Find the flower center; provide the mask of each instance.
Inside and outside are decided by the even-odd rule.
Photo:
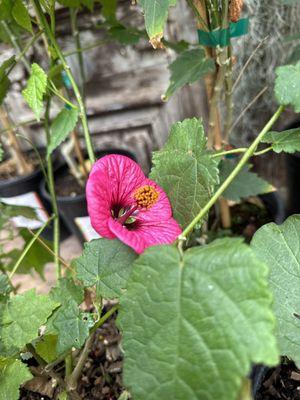
[[[137,189],[134,194],[134,198],[136,201],[137,206],[148,209],[155,205],[158,200],[159,196],[159,192],[152,186],[148,185],[146,185]]]

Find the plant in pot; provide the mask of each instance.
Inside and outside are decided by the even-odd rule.
[[[134,161],[119,154],[108,155],[95,162],[85,114],[79,115],[83,123],[88,153],[92,166],[87,185],[88,207],[93,227],[103,237],[86,243],[82,255],[70,265],[60,258],[58,249],[54,248],[59,278],[48,294],[39,295],[33,290],[15,295],[7,274],[0,275],[1,289],[1,312],[0,383],[4,398],[17,400],[20,396],[29,398],[31,390],[54,399],[106,398],[147,400],[152,398],[243,400],[251,398],[251,386],[247,377],[253,364],[278,365],[281,354],[291,358],[299,365],[299,299],[297,287],[299,276],[299,245],[300,231],[299,216],[292,216],[281,225],[268,223],[256,231],[249,246],[242,237],[224,237],[213,240],[208,238],[209,217],[214,221],[219,208],[223,223],[228,219],[229,203],[223,200],[215,212],[215,207],[227,191],[240,197],[244,196],[246,186],[239,179],[239,174],[248,173],[249,160],[270,150],[292,151],[291,146],[298,147],[284,132],[274,134],[271,129],[287,106],[298,107],[299,99],[293,88],[300,85],[298,74],[286,80],[289,68],[283,67],[276,78],[275,93],[279,107],[249,147],[231,149],[213,148],[211,144],[216,142],[213,124],[207,131],[211,134],[206,137],[202,121],[194,118],[178,122],[173,126],[165,146],[153,154],[153,167],[149,179]],[[57,44],[53,28],[47,21],[54,16],[46,5],[33,0],[37,19],[46,34],[73,86],[78,106],[83,113],[82,98]],[[159,45],[168,9],[158,8],[156,2],[140,1],[144,9],[147,30],[155,28],[153,43]],[[227,14],[229,4],[225,1],[216,13],[212,6],[220,3],[208,1],[205,5],[205,14],[216,21],[218,13]],[[240,155],[226,171],[219,163],[233,154]],[[218,71],[214,59],[202,53],[202,61]],[[173,87],[181,84],[185,75],[181,72],[172,77]],[[261,192],[261,184],[255,177],[254,191]],[[121,356],[119,346],[111,346],[121,339]],[[18,270],[20,257],[15,263],[14,271]],[[212,38],[219,28],[213,25]],[[193,70],[186,63],[184,71]],[[217,114],[217,103],[211,113]],[[46,113],[46,128],[50,118]],[[52,175],[50,187],[55,187]],[[39,233],[32,238],[38,242]],[[117,316],[117,328],[113,325]]]

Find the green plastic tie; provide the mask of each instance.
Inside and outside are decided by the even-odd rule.
[[[198,28],[198,36],[200,44],[208,47],[218,47],[216,46],[225,47],[230,44],[230,39],[235,37],[239,37],[247,34],[249,30],[249,18],[244,18],[239,20],[239,21],[235,23],[231,22],[228,28],[224,29],[219,29],[212,31],[204,31]]]

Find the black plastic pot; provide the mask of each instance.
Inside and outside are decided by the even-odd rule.
[[[73,234],[83,243],[95,237],[97,237],[95,232],[90,225],[89,220],[85,193],[74,196],[57,196],[57,201],[60,215],[62,220],[70,231]],[[124,155],[136,161],[135,155],[129,151],[117,149],[110,149],[96,152],[97,159],[109,154],[119,154]],[[43,180],[40,187],[42,196],[50,205],[50,197],[48,192],[46,190],[45,183]],[[59,173],[61,175],[68,174],[68,169],[67,165],[62,165],[56,172],[56,177]]]
[[[17,198],[16,201],[23,205],[31,206],[36,205],[40,209],[39,214],[41,221],[44,222],[51,216],[51,208],[47,202],[45,202],[40,190],[40,184],[43,179],[43,172],[39,166],[35,171],[28,175],[19,177],[15,177],[7,180],[0,180],[0,196],[5,203],[13,200],[13,198]],[[50,223],[43,231],[41,236],[47,239],[51,240],[53,235],[53,228]],[[54,156],[54,169],[58,168],[60,164],[60,160],[57,152]],[[63,225],[61,229],[63,237],[67,237],[70,234]],[[35,226],[32,222],[28,220],[26,225],[33,229],[37,229],[38,225]],[[41,154],[45,153],[45,149],[38,149]]]
[[[291,215],[293,214],[300,213],[300,189],[299,191],[300,183],[300,152],[292,154],[287,154],[286,157],[287,182],[287,215]],[[294,122],[285,128],[286,130],[291,129],[300,128],[300,121],[299,119]]]

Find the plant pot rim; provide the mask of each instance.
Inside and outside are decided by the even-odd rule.
[[[38,177],[41,173],[42,175],[42,171],[40,167],[38,167],[38,169],[29,174],[20,176],[18,176],[8,179],[1,179],[0,182],[0,189],[2,188],[6,188],[13,185],[23,183],[25,183],[33,178]]]

